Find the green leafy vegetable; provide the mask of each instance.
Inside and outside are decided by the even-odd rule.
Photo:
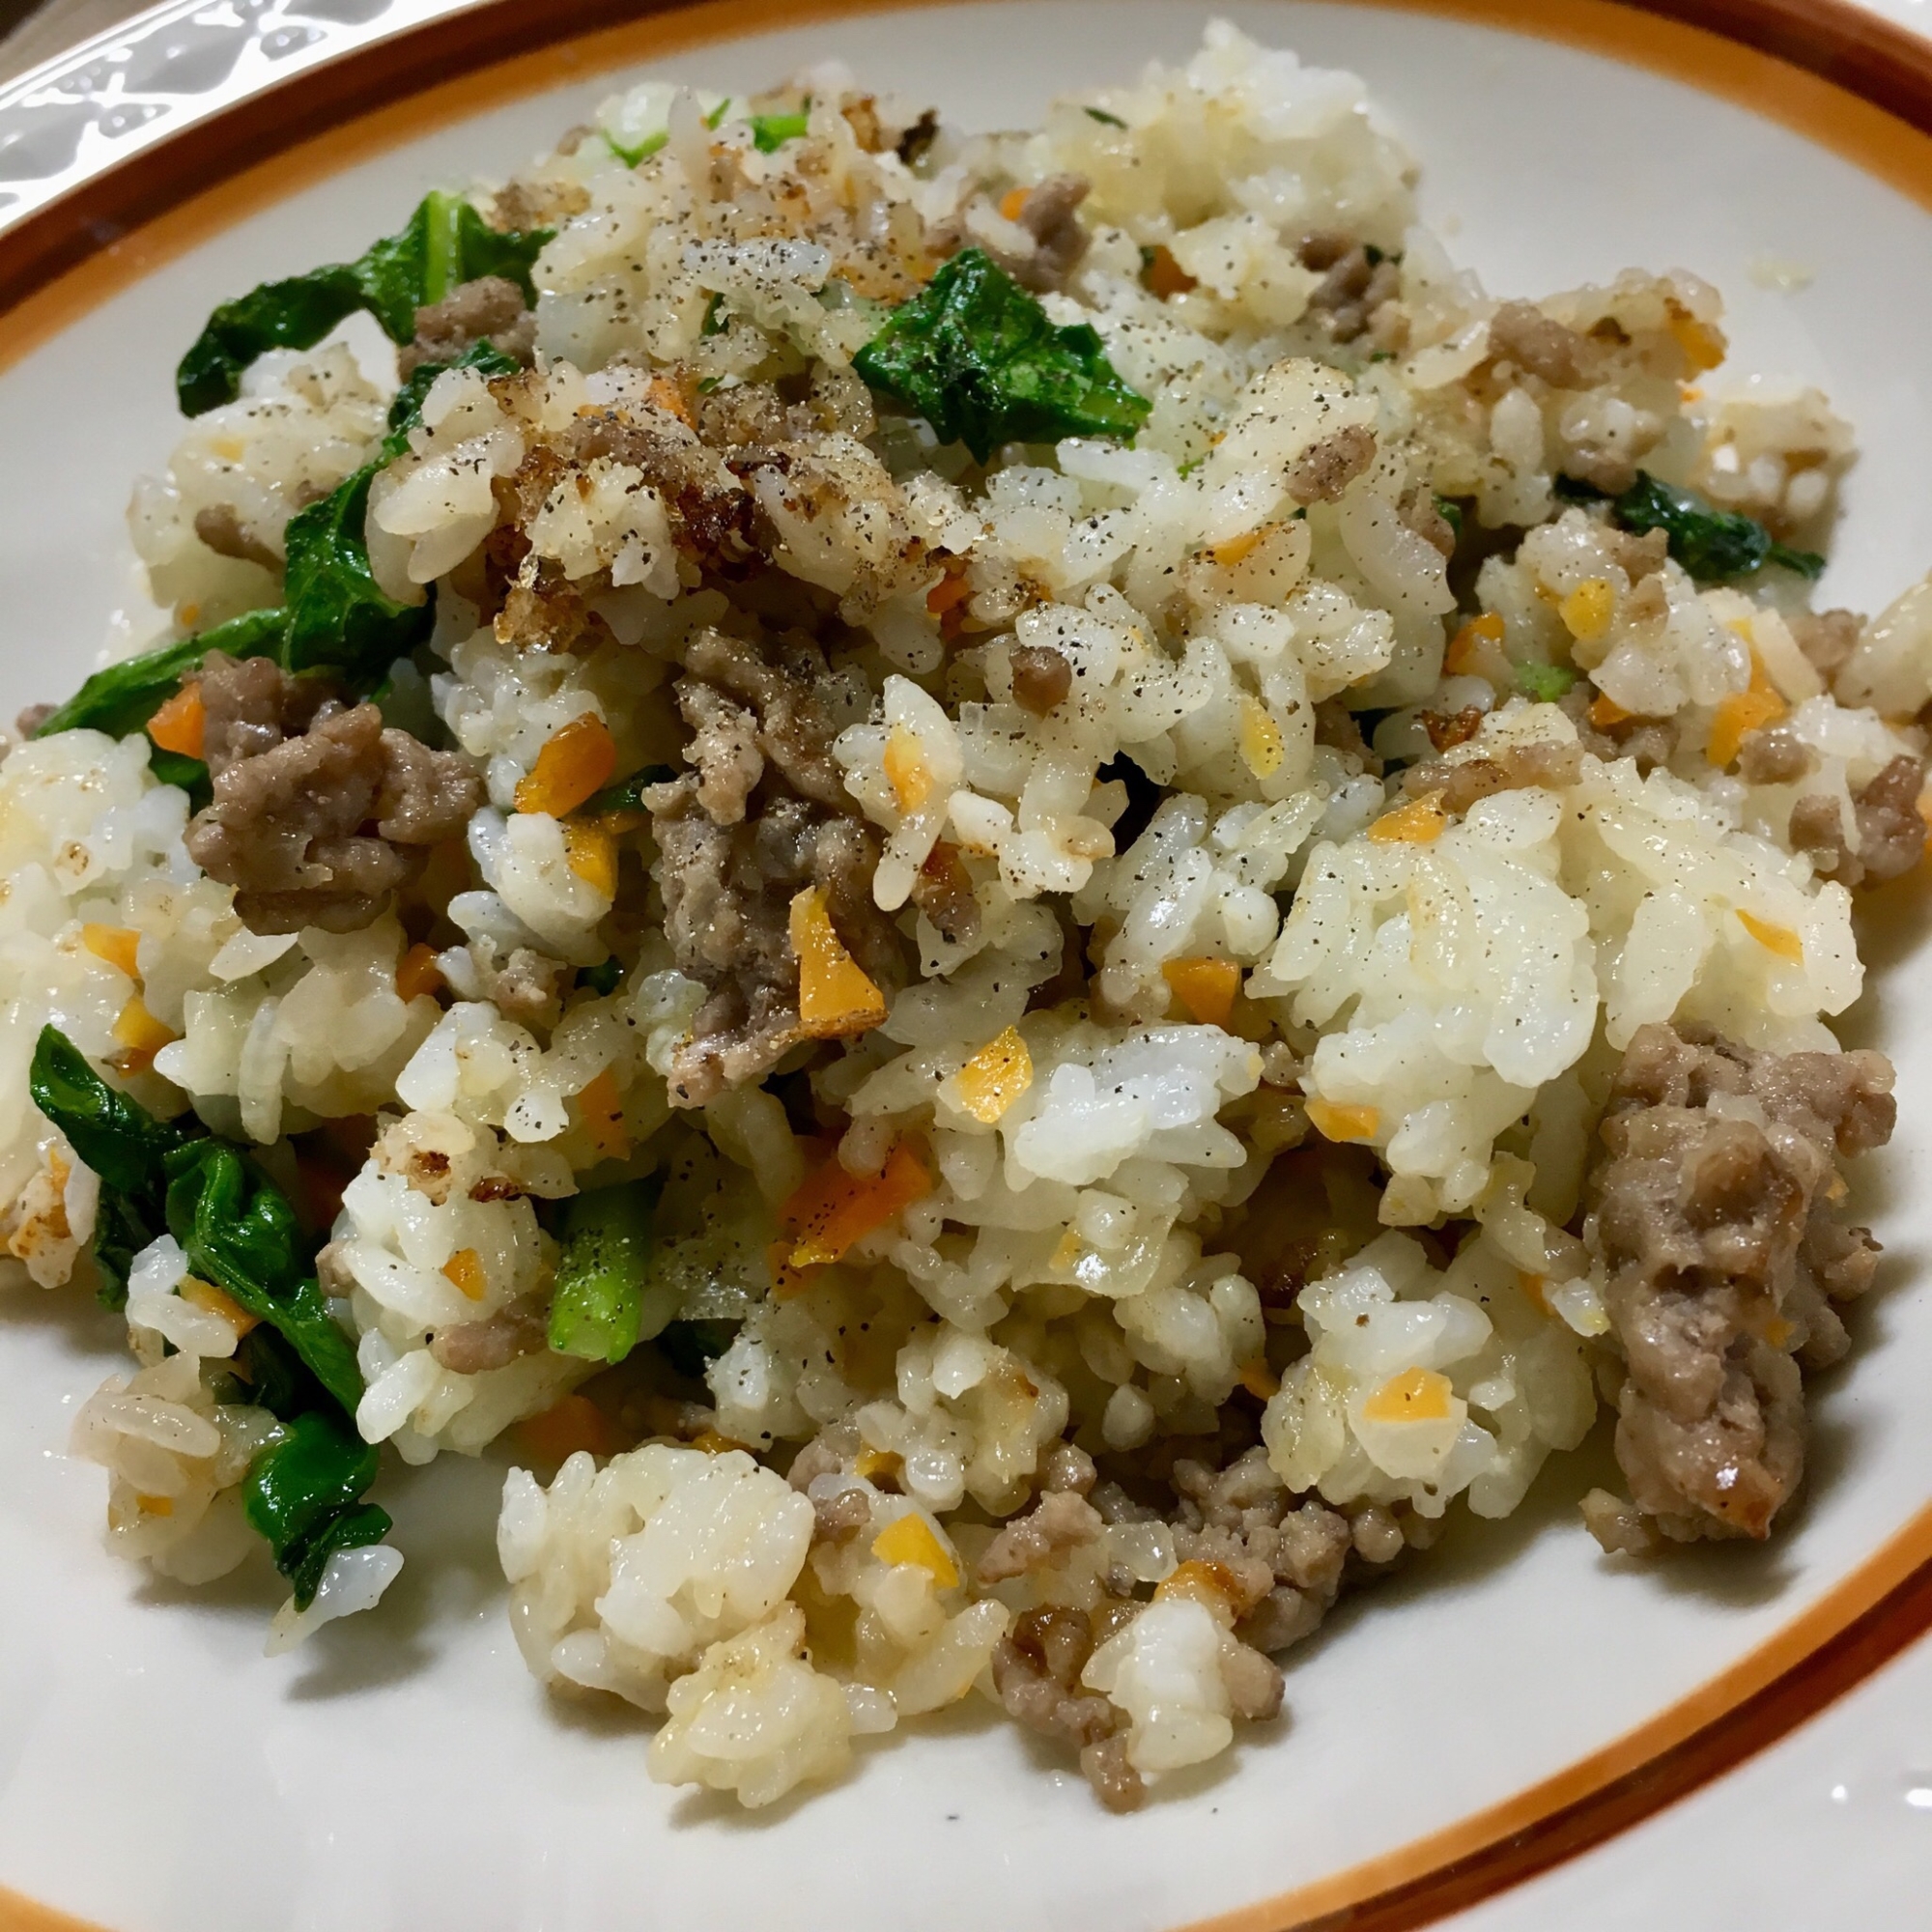
[[[1670,554],[1695,580],[1721,581],[1748,574],[1770,562],[1810,578],[1818,577],[1826,560],[1816,554],[1795,550],[1775,541],[1761,524],[1740,514],[1719,510],[1693,492],[1668,485],[1641,470],[1634,487],[1613,499],[1613,513],[1625,528],[1639,532],[1661,527],[1666,533]]]
[[[772,154],[786,141],[803,137],[809,131],[809,99],[803,109],[794,112],[753,116],[750,123],[754,145],[759,153]]]
[[[1098,334],[1089,326],[1056,327],[1037,300],[975,247],[950,258],[922,294],[900,307],[854,358],[854,366],[869,385],[899,400],[928,421],[943,442],[960,441],[982,463],[1006,440],[1049,441],[1069,436],[1107,436],[1130,442],[1151,409],[1151,402],[1128,386],[1108,363]]]
[[[1556,702],[1577,683],[1577,673],[1568,668],[1551,664],[1531,663],[1520,666],[1517,672],[1517,686],[1523,694],[1540,702]]]
[[[242,1483],[243,1509],[250,1523],[270,1545],[278,1571],[291,1581],[298,1608],[306,1608],[315,1596],[329,1555],[336,1550],[378,1544],[391,1527],[391,1519],[381,1508],[359,1501],[380,1471],[379,1452],[329,1412],[318,1409],[296,1415],[288,1424],[288,1435],[257,1455]]]
[[[405,451],[409,433],[418,425],[426,397],[437,377],[450,369],[477,369],[487,378],[517,373],[521,365],[485,339],[472,344],[452,362],[421,362],[401,385],[386,416],[390,434],[383,443],[379,464],[389,463]]]
[[[714,1319],[677,1320],[668,1323],[655,1339],[657,1347],[677,1372],[695,1380],[701,1380],[709,1364],[726,1351],[739,1330],[739,1322]]]
[[[79,1157],[101,1180],[93,1251],[101,1276],[100,1299],[112,1309],[125,1306],[128,1271],[133,1256],[158,1236],[164,1228],[163,1162],[188,1140],[179,1128],[157,1120],[137,1101],[108,1085],[58,1028],[48,1025],[39,1035],[30,1068],[29,1091],[37,1109],[61,1131]]]
[[[236,658],[277,654],[286,625],[287,611],[278,608],[249,612],[192,638],[184,639],[109,667],[91,675],[72,697],[50,714],[35,732],[36,738],[80,727],[95,728],[117,737],[142,729],[156,710],[179,691],[182,679],[197,670],[208,650],[219,649]]]
[[[571,1197],[561,1211],[558,1232],[560,1244],[549,1332],[550,1347],[561,1353],[611,1363],[621,1361],[639,1341],[663,1328],[675,1304],[650,1310],[656,1321],[646,1324],[647,1288],[655,1207],[662,1180],[652,1178]]]
[[[332,1317],[312,1266],[312,1246],[300,1230],[293,1208],[282,1191],[229,1144],[209,1138],[187,1142],[165,1158],[167,1227],[187,1255],[191,1271],[220,1288],[244,1310],[277,1328],[320,1383],[346,1412],[353,1414],[364,1390],[353,1346]]]
[[[675,778],[675,772],[668,766],[650,765],[598,791],[579,809],[576,815],[592,818],[607,814],[642,812],[647,810],[642,797],[644,789]]]
[[[1086,106],[1083,111],[1096,123],[1116,128],[1124,129],[1128,124],[1122,118],[1106,110],[1092,106]]]
[[[416,308],[439,302],[462,283],[490,274],[509,279],[533,300],[530,268],[554,230],[503,231],[493,229],[468,200],[436,190],[423,199],[401,233],[378,241],[355,263],[326,266],[301,276],[261,285],[247,295],[218,306],[177,370],[177,393],[183,412],[193,416],[236,398],[243,370],[268,349],[311,347],[347,315],[361,309],[372,314],[393,342],[406,343],[414,337]]]
[[[601,997],[608,997],[621,983],[624,970],[621,962],[614,954],[596,964],[578,969],[578,981]]]

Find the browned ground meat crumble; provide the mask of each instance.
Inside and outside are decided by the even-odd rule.
[[[236,888],[236,912],[253,931],[277,934],[313,926],[341,933],[364,927],[420,869],[429,846],[460,837],[484,797],[481,777],[462,754],[432,750],[406,731],[384,725],[375,704],[345,705],[327,678],[289,675],[265,657],[238,661],[211,650],[201,671],[206,760],[213,783],[213,802],[190,822],[185,840],[189,854],[208,875]]]
[[[1615,1450],[1640,1517],[1673,1540],[1742,1535],[1762,1538],[1803,1477],[1805,1431],[1801,1372],[1836,1361],[1849,1344],[1835,1306],[1868,1288],[1878,1251],[1867,1231],[1841,1220],[1838,1160],[1883,1145],[1893,1128],[1892,1068],[1877,1052],[1766,1054],[1700,1031],[1649,1024],[1634,1036],[1615,1078],[1602,1128],[1605,1154],[1592,1175],[1584,1241],[1609,1273],[1605,1304],[1624,1365]],[[1629,1548],[1635,1531],[1599,1507],[1585,1516],[1607,1548]]]

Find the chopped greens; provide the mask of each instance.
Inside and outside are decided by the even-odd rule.
[[[655,1177],[572,1197],[561,1210],[558,1232],[560,1246],[549,1331],[550,1346],[560,1353],[610,1363],[621,1361],[640,1340],[660,1331],[673,1311],[671,1306],[646,1308],[653,1224],[661,1179]]]
[[[810,101],[809,98],[801,109],[793,112],[752,116],[750,122],[754,146],[760,154],[772,154],[787,140],[802,138],[808,132]]]
[[[588,799],[574,815],[591,819],[610,814],[643,813],[647,809],[642,798],[643,790],[677,776],[669,766],[651,765],[607,786]]]
[[[1818,554],[1798,550],[1774,540],[1762,525],[1739,513],[1720,510],[1692,490],[1668,484],[1640,469],[1633,487],[1614,497],[1586,481],[1565,475],[1555,478],[1555,494],[1565,501],[1608,501],[1612,515],[1622,527],[1641,534],[1656,527],[1665,530],[1670,555],[1693,578],[1701,582],[1720,582],[1749,574],[1766,565],[1776,565],[1815,580],[1824,570],[1826,559]]]
[[[620,960],[613,953],[601,962],[578,969],[577,980],[601,997],[608,997],[621,983],[624,970]]]
[[[1613,513],[1626,528],[1639,532],[1662,527],[1666,533],[1670,554],[1695,580],[1720,581],[1748,574],[1767,564],[1777,565],[1813,580],[1823,571],[1825,559],[1816,554],[1795,550],[1774,540],[1762,525],[1743,515],[1719,509],[1693,492],[1668,485],[1641,470],[1634,485],[1612,501]]]
[[[673,1320],[654,1339],[659,1350],[677,1372],[695,1380],[702,1380],[709,1364],[726,1351],[738,1333],[740,1322],[717,1319]]]
[[[246,613],[197,636],[174,641],[91,674],[74,696],[49,715],[34,733],[37,738],[74,728],[91,727],[114,736],[125,736],[143,728],[158,706],[176,694],[183,678],[197,669],[209,649],[219,649],[237,658],[277,654],[287,623],[287,611],[277,607]]]
[[[1577,683],[1577,673],[1566,667],[1550,664],[1531,663],[1519,666],[1517,672],[1517,686],[1523,694],[1540,702],[1556,702]]]
[[[406,343],[414,337],[416,308],[440,301],[460,284],[490,274],[513,281],[533,300],[530,268],[554,230],[499,231],[491,227],[468,199],[435,190],[418,205],[402,232],[380,240],[354,263],[326,266],[300,276],[263,285],[216,308],[177,370],[177,393],[184,413],[194,416],[236,398],[243,370],[270,348],[310,348],[346,316],[360,309],[371,313],[393,342]]]
[[[305,1609],[313,1600],[331,1552],[379,1543],[393,1524],[385,1511],[360,1500],[380,1471],[380,1453],[341,1419],[320,1408],[293,1416],[285,1435],[257,1455],[242,1483],[243,1509],[249,1522],[270,1546],[277,1570],[291,1581],[298,1607]]]
[[[197,1275],[213,1282],[248,1313],[279,1329],[298,1356],[346,1412],[353,1413],[364,1391],[353,1346],[331,1315],[314,1270],[312,1243],[302,1235],[288,1198],[234,1147],[211,1137],[188,1141],[164,1159],[166,1222]]]
[[[976,247],[951,257],[922,294],[901,306],[854,358],[854,366],[869,385],[899,400],[926,420],[943,442],[961,442],[982,463],[1006,441],[1052,441],[1067,436],[1105,436],[1131,442],[1152,405],[1124,383],[1107,360],[1099,336],[1090,326],[1055,327],[1038,301]]]
[[[1093,120],[1099,124],[1116,128],[1124,129],[1128,124],[1122,118],[1106,110],[1092,106],[1086,106],[1083,111]]]
[[[165,1230],[163,1161],[187,1142],[183,1131],[155,1118],[137,1101],[108,1085],[57,1027],[46,1025],[39,1035],[30,1068],[29,1091],[36,1107],[64,1135],[81,1160],[100,1179],[94,1251],[101,1278],[100,1298],[110,1309],[125,1306],[131,1259]]]
[[[1433,498],[1435,511],[1449,526],[1456,538],[1460,540],[1463,526],[1464,514],[1462,505],[1453,498],[1437,494]]]

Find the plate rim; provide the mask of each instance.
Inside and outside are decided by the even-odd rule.
[[[349,166],[488,108],[617,67],[776,29],[865,14],[975,4],[966,0],[440,0],[440,11],[327,50],[299,71],[260,80],[132,156],[102,157],[62,195],[0,231],[0,372],[202,240]],[[1594,1751],[1496,1804],[1342,1871],[1174,1929],[1178,1932],[1406,1932],[1463,1911],[1603,1843],[1773,1745],[1932,1629],[1932,1504],[1927,1504],[1807,1608],[1694,1690]],[[1339,0],[1366,11],[1425,14],[1579,49],[1673,79],[1783,126],[1932,210],[1932,42],[1848,0]],[[167,0],[0,90],[7,99],[184,12],[181,0]],[[104,1928],[0,1885],[0,1932],[107,1932]]]

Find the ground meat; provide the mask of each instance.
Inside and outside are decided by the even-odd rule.
[[[870,1522],[870,1497],[863,1488],[853,1487],[831,1495],[813,1498],[814,1536],[817,1541],[838,1545],[848,1542]]]
[[[345,709],[324,679],[287,676],[268,659],[236,661],[210,651],[201,675],[206,753],[214,801],[192,821],[185,836],[188,853],[210,876],[236,887],[236,912],[256,932],[289,932],[312,924],[333,932],[360,929],[380,913],[394,892],[419,872],[428,846],[460,835],[484,799],[481,778],[460,753],[433,752],[406,732],[384,725],[374,704]]]
[[[1440,753],[1467,741],[1475,736],[1488,713],[1480,706],[1468,706],[1453,714],[1445,715],[1425,710],[1420,713],[1420,720],[1435,751]]]
[[[1079,1676],[1094,1647],[1094,1633],[1086,1613],[1070,1605],[1048,1605],[1023,1612],[994,1649],[990,1666],[995,1691],[1007,1713],[1029,1730],[1080,1747],[1083,1771],[1108,1809],[1132,1809],[1145,1800],[1145,1787],[1121,1749],[1102,1752],[1095,1748],[1112,1740],[1124,1716],[1104,1695],[1080,1688]]]
[[[1234,1717],[1249,1721],[1267,1721],[1279,1715],[1285,1689],[1281,1669],[1257,1648],[1239,1642],[1222,1656],[1221,1668],[1224,1685],[1228,1690]]]
[[[1605,525],[1602,527],[1602,538],[1613,560],[1623,570],[1634,586],[1661,572],[1668,556],[1668,533],[1661,526],[1638,534]]]
[[[1739,775],[1751,784],[1791,784],[1816,767],[1816,756],[1791,727],[1781,724],[1759,728],[1747,734],[1741,742],[1737,760]]]
[[[1072,664],[1063,653],[1049,645],[1019,644],[1012,647],[1009,658],[1014,702],[1037,717],[1047,715],[1068,696],[1072,681]]]
[[[1819,612],[1797,612],[1786,619],[1796,643],[1813,667],[1828,679],[1849,657],[1857,644],[1865,620],[1858,613],[1841,608]]]
[[[1493,753],[1459,760],[1426,760],[1409,767],[1403,775],[1404,790],[1412,797],[1440,792],[1439,807],[1447,815],[1459,815],[1483,799],[1503,791],[1540,786],[1560,789],[1576,784],[1581,773],[1581,749],[1575,743],[1539,740],[1497,749]]]
[[[775,766],[792,791],[822,806],[842,811],[851,805],[840,769],[831,754],[831,742],[849,720],[848,681],[833,678],[818,648],[801,637],[782,638],[761,648],[715,630],[698,633],[686,651],[686,673],[674,686],[681,710],[696,733],[704,731],[696,717],[703,716],[718,732],[716,772],[705,772],[697,739],[690,749],[693,760],[728,809],[757,782],[758,772],[745,780],[746,751]],[[743,717],[724,727],[721,701],[734,704]],[[696,711],[686,705],[705,694]],[[738,823],[736,816],[723,816],[719,823]]]
[[[900,137],[895,152],[901,162],[911,169],[922,159],[934,143],[939,130],[939,119],[936,109],[926,108],[918,119]]]
[[[1838,1159],[1883,1144],[1895,1115],[1889,1065],[1875,1052],[1767,1055],[1701,1034],[1650,1024],[1634,1035],[1613,1084],[1602,1133],[1605,1152],[1592,1173],[1584,1240],[1609,1273],[1606,1307],[1626,1365],[1615,1447],[1637,1509],[1669,1538],[1764,1534],[1803,1475],[1804,1426],[1799,1360],[1817,1365],[1842,1351],[1845,1335],[1828,1300],[1857,1293],[1870,1278],[1873,1243],[1834,1215]]]
[[[1099,1515],[1084,1497],[1069,1490],[1047,1492],[1030,1514],[1007,1522],[997,1533],[980,1557],[977,1571],[979,1583],[986,1586],[1051,1566],[1065,1553],[1097,1538],[1105,1526]]]
[[[491,224],[500,231],[526,232],[541,227],[560,227],[571,217],[589,209],[590,193],[582,184],[553,177],[545,180],[514,179],[497,191],[492,204]],[[556,144],[558,154],[573,155],[586,138],[603,139],[596,128],[586,124],[566,131]]]
[[[1793,847],[1807,852],[1818,873],[1853,888],[1895,878],[1919,863],[1928,830],[1917,806],[1926,779],[1923,761],[1903,753],[1889,762],[1852,800],[1860,838],[1856,852],[1846,846],[1840,803],[1829,794],[1807,794],[1794,803],[1787,833]]]
[[[1377,444],[1374,431],[1362,425],[1350,425],[1308,447],[1288,470],[1287,484],[1290,497],[1300,505],[1337,500],[1351,482],[1365,470],[1374,460]]]
[[[528,367],[534,355],[535,316],[516,284],[500,276],[484,276],[459,285],[442,301],[416,308],[414,340],[404,346],[399,355],[399,372],[406,382],[420,364],[453,362],[479,341],[487,340],[500,353]]]
[[[1378,307],[1400,295],[1400,270],[1385,258],[1372,259],[1368,248],[1324,230],[1304,238],[1297,252],[1302,265],[1324,274],[1321,282],[1311,295],[1308,307],[1334,342],[1350,342],[1367,329]],[[1338,242],[1347,244],[1336,254]]]
[[[278,553],[255,536],[242,523],[232,504],[206,505],[195,514],[193,525],[196,536],[208,549],[222,556],[254,563],[270,572],[280,572],[283,559]]]
[[[1089,182],[1078,174],[1065,173],[1052,175],[1026,191],[1012,218],[1032,240],[1034,246],[1024,253],[1000,249],[989,251],[997,263],[1024,286],[1039,294],[1060,288],[1085,254],[1091,238],[1077,218],[1076,212],[1091,192]]]
[[[23,741],[33,737],[59,707],[55,703],[42,702],[24,707],[16,716],[14,726],[17,737]]]
[[[1579,680],[1558,702],[1577,729],[1579,749],[1606,762],[1632,758],[1640,776],[1669,763],[1676,745],[1676,727],[1670,721],[1633,717],[1601,726],[1593,723],[1589,713],[1596,694],[1586,681]]]
[[[938,839],[915,877],[910,894],[912,903],[947,940],[958,945],[968,945],[979,936],[980,907],[974,886],[956,844]]]
[[[547,1344],[548,1308],[534,1298],[525,1298],[485,1319],[436,1330],[430,1339],[430,1352],[439,1364],[454,1373],[471,1375],[502,1368],[515,1359],[541,1350]]]
[[[1580,1509],[1586,1527],[1606,1554],[1650,1555],[1660,1548],[1660,1535],[1633,1503],[1601,1489],[1592,1489],[1581,1500]]]
[[[1420,536],[1445,559],[1454,556],[1458,539],[1456,527],[1442,512],[1435,493],[1421,486],[1413,486],[1404,494],[1397,507],[1398,518],[1405,526]]]
[[[1555,388],[1577,388],[1585,385],[1594,357],[1589,340],[1546,315],[1532,303],[1518,300],[1503,302],[1490,322],[1491,355],[1513,363]]]

